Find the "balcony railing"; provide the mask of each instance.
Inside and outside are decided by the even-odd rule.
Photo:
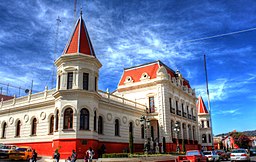
[[[188,118],[191,119],[192,117],[192,115],[190,114],[188,114]]]
[[[175,108],[171,108],[171,113],[175,114]]]
[[[177,115],[181,116],[181,110],[178,110],[177,113]]]
[[[196,116],[193,116],[193,120],[196,121]]]
[[[184,115],[182,116],[186,118],[187,117],[187,113],[183,112],[182,114]]]

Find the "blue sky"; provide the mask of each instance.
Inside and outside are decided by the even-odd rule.
[[[250,0],[221,1],[163,0],[89,0],[83,1],[77,0],[77,18],[81,7],[83,8],[83,15],[97,56],[103,65],[100,74],[99,88],[103,90],[109,89],[111,91],[115,90],[124,68],[146,63],[151,61],[160,60],[174,70],[179,69],[185,78],[189,80],[192,87],[196,89],[197,95],[201,95],[207,105],[203,59],[203,54],[207,55],[207,63],[214,135],[235,130],[239,131],[256,129],[256,40],[256,29],[245,32],[206,39],[200,39],[217,35],[249,29],[256,28],[256,1]],[[32,79],[34,83],[34,91],[42,91],[46,85],[52,88],[52,77],[55,43],[57,26],[55,21],[59,15],[60,21],[57,45],[57,58],[61,55],[69,37],[74,23],[74,2],[70,0],[24,0],[20,1],[10,0],[0,2],[0,83],[9,84],[19,87],[30,88]],[[17,93],[17,89],[9,87],[9,94]],[[7,89],[5,85],[0,84],[4,94]]]

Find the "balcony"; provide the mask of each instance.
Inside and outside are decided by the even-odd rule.
[[[193,116],[193,120],[196,121],[196,116]]]
[[[175,114],[175,108],[171,108],[171,113]]]
[[[181,116],[181,110],[178,110],[177,113],[177,115]]]
[[[187,117],[187,113],[183,112],[182,114],[184,115],[182,116],[186,118]]]
[[[190,114],[188,114],[188,119],[191,119],[192,117],[192,115]]]

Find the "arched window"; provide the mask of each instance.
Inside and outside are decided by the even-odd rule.
[[[192,134],[191,125],[188,125],[189,138],[189,140],[192,140]]]
[[[145,138],[144,135],[145,137],[144,132],[145,130],[144,125],[141,125],[141,138],[144,139]]]
[[[182,124],[183,132],[183,139],[187,139],[187,133],[186,124],[184,123]]]
[[[98,121],[98,134],[103,134],[103,120],[102,116],[99,116]]]
[[[202,143],[207,143],[206,135],[204,133],[202,136]]]
[[[73,110],[71,108],[67,108],[64,113],[64,127],[62,128],[67,129],[72,129],[73,127]]]
[[[120,135],[119,128],[119,120],[117,118],[115,121],[115,136],[119,136]]]
[[[16,137],[19,137],[20,135],[21,121],[19,119],[16,125]]]
[[[211,134],[208,134],[208,140],[210,144],[211,142]]]
[[[55,130],[58,131],[59,119],[59,110],[57,110],[56,113],[55,126]]]
[[[131,121],[129,124],[129,134],[131,134],[133,138],[133,124]]]
[[[192,130],[193,140],[195,140],[195,126],[193,126]]]
[[[96,114],[96,111],[94,111],[94,131],[96,131],[97,123],[96,116],[97,118]]]
[[[7,125],[5,121],[2,128],[2,138],[6,138],[6,129]]]
[[[32,128],[31,135],[36,135],[37,127],[37,119],[35,117],[32,122]]]
[[[171,120],[171,137],[174,138],[175,138],[174,135],[174,122],[175,121]]]
[[[50,118],[49,129],[49,134],[53,134],[54,118],[54,116],[53,114]]]
[[[80,114],[80,130],[89,130],[89,112],[86,108],[82,108],[84,109],[81,109]]]

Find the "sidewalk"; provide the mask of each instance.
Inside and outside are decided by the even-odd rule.
[[[105,158],[93,159],[93,162],[175,162],[175,160],[176,156],[168,155],[164,156],[146,157],[130,158]],[[43,157],[37,162],[53,162],[55,161],[51,158],[53,157]],[[84,160],[83,159],[79,159],[75,162],[84,162]],[[65,159],[61,159],[60,162],[65,162]]]

